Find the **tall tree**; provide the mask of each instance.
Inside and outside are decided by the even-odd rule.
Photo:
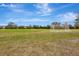
[[[77,17],[75,20],[75,28],[78,29],[79,29],[79,13]]]
[[[17,25],[13,22],[9,22],[7,26],[5,27],[8,29],[16,29],[17,27]]]
[[[56,29],[60,29],[61,27],[59,22],[54,22],[51,24],[51,28]]]
[[[69,26],[69,29],[74,29],[74,25],[73,27],[70,23],[68,26]]]

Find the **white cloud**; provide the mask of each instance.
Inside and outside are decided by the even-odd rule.
[[[11,4],[7,4],[3,3],[0,5],[0,7],[6,7],[15,12],[24,12],[24,10],[17,8],[17,5],[13,4],[9,3]]]
[[[77,13],[72,12],[68,12],[66,13],[65,13],[57,15],[57,17],[58,21],[63,22],[70,22],[74,21],[77,17]]]
[[[17,6],[13,4],[8,4],[2,3],[0,6],[1,7],[6,7],[13,11],[18,12],[22,12],[22,10],[18,9],[17,10]]]
[[[4,4],[0,4],[0,7],[8,7]]]
[[[15,8],[17,6],[13,4],[8,5],[13,8]]]
[[[8,24],[1,23],[0,26],[6,26]]]
[[[14,8],[17,6],[13,4],[8,4],[2,3],[1,5],[0,3],[0,7],[3,7]]]
[[[16,19],[10,18],[12,19],[7,20],[7,22],[46,22],[50,20],[40,19],[37,18],[29,19],[17,18]]]
[[[0,7],[7,7],[8,8],[13,12],[25,14],[25,15],[30,16],[34,14],[32,11],[22,10],[24,9],[18,8],[21,6],[14,4],[10,4],[12,3],[8,4],[2,3],[1,5],[0,3]]]
[[[48,5],[48,3],[38,3],[40,4],[35,4],[34,7],[36,7],[38,11],[37,10],[37,14],[41,15],[42,16],[51,15],[49,14],[53,11],[52,10]]]

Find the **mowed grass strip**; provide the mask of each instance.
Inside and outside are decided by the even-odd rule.
[[[79,47],[78,49],[79,45],[78,41],[79,39],[79,30],[71,30],[71,32],[52,32],[48,29],[1,29],[0,32],[0,55],[18,55],[16,56],[21,55],[26,55],[24,56],[31,55],[79,55],[79,51],[78,53]],[[71,40],[77,40],[75,43]]]

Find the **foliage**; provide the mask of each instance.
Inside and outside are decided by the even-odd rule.
[[[79,16],[78,14],[77,19],[75,19],[75,28],[78,29],[79,29]]]
[[[16,29],[17,27],[17,25],[13,22],[9,22],[7,26],[4,28],[9,29]]]

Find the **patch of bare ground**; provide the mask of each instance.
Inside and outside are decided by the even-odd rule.
[[[79,39],[64,39],[66,40],[61,40],[56,42],[55,45],[58,49],[59,48],[58,52],[60,49],[61,53],[60,51],[61,55],[76,56],[79,56]]]
[[[72,39],[67,41],[71,42],[69,43],[79,43],[79,39]]]
[[[0,46],[1,47],[0,50],[0,55],[6,55],[11,56],[9,55],[14,56],[79,56],[79,39],[75,39],[77,38],[73,39],[63,39],[55,41],[39,41],[41,40],[37,41],[26,41],[28,42],[24,41],[22,42],[24,43],[19,42],[15,42],[14,44],[14,42],[10,44],[10,42],[8,46],[8,44],[4,46],[2,46],[4,45]]]
[[[59,40],[59,41],[44,41],[43,43],[42,41],[38,41],[38,42],[24,42],[24,43],[20,43],[20,46],[19,43],[15,43],[15,44],[13,44],[13,46],[11,45],[10,46],[4,49],[4,51],[2,52],[0,51],[0,53],[2,53],[3,55],[14,55],[14,56],[17,56],[18,55],[19,56],[19,55],[22,56],[22,55],[24,56],[27,55],[27,56],[79,56],[79,42],[78,42],[78,39],[65,39],[65,40]],[[6,51],[5,49],[7,49]],[[75,40],[75,43],[74,43]],[[1,50],[1,49],[0,49]],[[5,54],[4,54],[5,53]],[[1,54],[0,55],[1,55]]]

